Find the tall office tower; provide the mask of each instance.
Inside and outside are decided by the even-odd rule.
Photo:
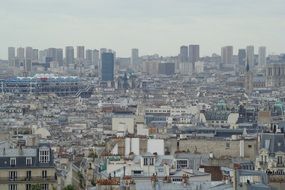
[[[100,48],[100,54],[99,52],[100,60],[102,55],[102,54],[108,52],[108,49],[106,48]]]
[[[20,59],[24,59],[25,57],[25,49],[21,47],[17,48],[17,58]]]
[[[63,66],[63,49],[61,48],[57,48],[56,51],[56,61],[57,61],[59,66]]]
[[[114,79],[114,54],[110,52],[105,52],[107,53],[102,53],[101,58],[101,80],[104,81],[113,81]]]
[[[182,46],[180,47],[179,62],[182,63],[188,62],[188,47],[186,46]]]
[[[260,67],[264,67],[266,64],[266,47],[262,46],[263,47],[259,47],[258,52],[258,66]]]
[[[233,64],[233,46],[224,46],[226,47],[222,47],[221,50],[221,60],[222,64]]]
[[[134,65],[138,65],[139,63],[139,50],[137,48],[133,48],[131,51],[131,64]]]
[[[239,65],[245,65],[246,57],[246,50],[244,49],[239,49],[238,51],[238,55]]]
[[[39,63],[45,63],[47,55],[47,50],[40,50],[39,53],[39,59],[38,57]]]
[[[101,69],[99,65],[100,65],[99,51],[96,49],[94,49],[93,52],[92,64],[93,64],[96,71],[97,75],[99,75],[99,72]]]
[[[189,61],[192,65],[192,73],[195,73],[195,64],[200,58],[200,49],[199,45],[189,45],[189,52],[188,57],[189,55]]]
[[[25,51],[25,55],[26,61],[28,59],[32,60],[33,56],[33,48],[31,47],[26,47]]]
[[[38,62],[39,58],[39,50],[37,49],[33,49],[33,53],[32,60],[34,62]]]
[[[247,46],[246,49],[246,64],[248,64],[250,69],[251,71],[254,66],[254,46]]]
[[[14,66],[15,58],[16,57],[15,54],[15,47],[9,47],[8,50],[8,58],[9,64],[10,66]]]
[[[87,65],[92,65],[93,59],[93,50],[89,49],[87,49],[86,52],[86,61]]]
[[[24,74],[27,74],[27,72],[31,72],[32,68],[33,51],[33,48],[31,47],[26,47],[25,50],[25,58],[24,69],[26,73]]]
[[[57,49],[55,48],[48,48],[47,53],[47,57],[49,58],[50,62],[58,60],[57,59]]]
[[[81,61],[83,61],[85,58],[85,47],[83,46],[77,46],[77,59]]]
[[[67,46],[65,49],[65,57],[66,61],[65,61],[67,66],[72,65],[74,62],[74,48],[71,46]]]
[[[199,45],[189,45],[189,60],[192,64],[193,63],[197,62],[200,58],[200,49]]]

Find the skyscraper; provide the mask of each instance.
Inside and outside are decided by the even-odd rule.
[[[251,71],[254,66],[254,46],[247,46],[246,49],[246,65],[247,63]]]
[[[99,50],[95,49],[93,51],[92,65],[93,63],[94,67],[94,68],[96,72],[96,75],[99,76],[100,74],[101,69],[99,65],[100,65]]]
[[[200,49],[199,45],[189,45],[189,58],[188,58],[190,63],[192,64],[192,73],[196,72],[195,71],[195,62],[197,62],[200,58]]]
[[[57,61],[57,49],[55,48],[48,48],[47,53],[47,57],[49,57],[50,61]]]
[[[16,57],[15,52],[15,47],[9,47],[8,50],[8,57],[9,65],[12,66],[14,65],[15,57]]]
[[[65,49],[65,53],[66,65],[68,66],[73,64],[74,62],[74,48],[71,46],[67,46]]]
[[[221,50],[221,60],[222,64],[232,64],[233,62],[233,46],[224,46],[226,47],[222,47]]]
[[[179,58],[180,63],[183,63],[188,62],[188,47],[183,45],[183,46],[180,47],[180,51]]]
[[[198,61],[200,57],[200,49],[199,45],[189,45],[189,61],[192,63],[194,63]]]
[[[114,79],[114,54],[110,52],[105,52],[107,53],[102,53],[101,58],[101,77],[102,81],[113,81]]]
[[[24,59],[25,57],[25,49],[21,47],[17,48],[17,58],[20,59]]]
[[[59,66],[63,66],[63,49],[61,48],[57,48],[56,51],[56,61],[57,61]]]
[[[93,53],[94,52],[90,49],[87,49],[86,52],[86,62],[88,65],[92,65]]]
[[[32,60],[34,62],[38,62],[39,58],[39,50],[37,49],[33,49],[33,53]]]
[[[26,47],[25,50],[25,55],[26,61],[27,59],[32,60],[33,56],[33,48],[31,47]]]
[[[131,51],[131,63],[132,65],[136,65],[139,64],[139,50],[137,48],[133,48]]]
[[[31,47],[26,47],[25,52],[25,59],[24,68],[25,72],[31,72],[32,68],[33,51],[33,48]]]
[[[266,64],[266,47],[262,46],[263,47],[259,47],[258,52],[258,66],[260,67],[264,67]]]
[[[246,50],[244,49],[239,49],[238,52],[239,65],[244,65],[245,67],[246,55]]]
[[[47,54],[47,50],[46,49],[44,50],[40,50],[39,53],[39,58],[38,59],[40,63],[45,63],[46,61]]]
[[[94,67],[98,69],[99,65],[99,60],[100,60],[99,56],[100,58],[99,54],[99,50],[95,49],[93,51],[92,57],[93,56],[92,60],[92,64],[96,66]]]
[[[77,60],[81,62],[83,62],[85,58],[85,47],[83,46],[77,46]]]

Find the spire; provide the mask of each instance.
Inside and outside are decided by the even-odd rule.
[[[246,72],[249,72],[249,64],[247,62],[246,68]]]

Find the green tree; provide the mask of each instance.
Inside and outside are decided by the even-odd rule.
[[[75,190],[75,187],[73,185],[69,185],[67,186],[62,190]]]
[[[42,190],[41,185],[40,184],[36,184],[31,186],[31,190]]]

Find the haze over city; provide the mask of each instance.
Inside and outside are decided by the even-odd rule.
[[[185,0],[86,0],[82,1],[72,0],[11,0],[1,1],[0,12],[0,24],[1,28],[0,43],[0,58],[7,59],[6,51],[8,46],[23,47],[30,46],[41,49],[52,47],[62,47],[70,45],[84,45],[90,48],[98,48],[103,47],[115,49],[120,57],[129,56],[131,47],[139,47],[142,54],[176,55],[178,46],[188,43],[200,44],[202,56],[220,52],[220,46],[233,45],[236,53],[238,48],[251,44],[257,46],[267,46],[269,53],[280,54],[285,48],[285,40],[284,36],[285,26],[285,0],[274,0],[270,1],[264,0],[241,0],[237,1],[231,0],[205,0],[201,1]]]
[[[285,0],[95,0],[1,0],[0,9],[0,190],[276,190],[285,190]]]

